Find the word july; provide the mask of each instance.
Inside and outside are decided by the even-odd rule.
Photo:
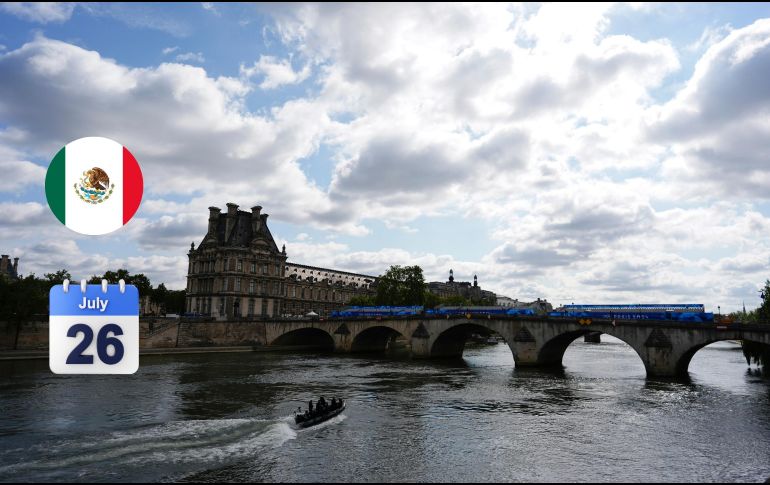
[[[88,299],[85,297],[83,297],[83,301],[77,308],[84,309],[99,309],[100,312],[104,312],[106,310],[109,300],[105,299],[105,301],[98,297],[94,300]]]

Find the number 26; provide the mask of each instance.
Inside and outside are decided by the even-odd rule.
[[[121,341],[116,336],[124,335],[121,327],[115,324],[107,324],[100,329],[97,338],[97,352],[100,360],[104,363],[110,365],[114,365],[122,360],[124,353],[124,348]],[[79,333],[83,333],[84,337],[82,341],[72,350],[67,359],[66,364],[93,364],[93,355],[83,355],[83,353],[93,341],[93,331],[89,325],[82,324],[76,324],[69,328],[66,336],[76,338]],[[114,355],[110,356],[107,352],[107,348],[111,345],[114,349]],[[115,336],[107,336],[111,331]]]

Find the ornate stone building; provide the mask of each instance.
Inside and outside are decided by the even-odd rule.
[[[10,281],[18,280],[18,262],[19,258],[13,258],[13,262],[12,264],[9,255],[1,255],[0,260],[0,278],[5,278]]]
[[[285,246],[279,250],[267,225],[268,214],[261,214],[261,206],[252,207],[250,212],[238,210],[238,205],[228,202],[226,214],[216,207],[210,207],[207,233],[197,248],[192,244],[189,254],[186,312],[208,315],[221,319],[244,317],[266,318],[290,315],[303,315],[312,311],[324,316],[334,309],[343,307],[355,295],[374,295],[376,277],[305,265],[288,263]]]
[[[471,301],[480,301],[484,300],[494,304],[496,301],[496,293],[482,289],[478,284],[478,280],[475,274],[473,283],[469,282],[455,282],[453,274],[453,270],[450,268],[448,281],[444,282],[429,282],[427,287],[429,292],[443,298],[455,296],[459,296]]]

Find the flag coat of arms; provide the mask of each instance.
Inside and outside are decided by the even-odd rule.
[[[55,156],[48,169],[45,183],[46,197],[51,210],[60,222],[78,233],[90,235],[98,235],[110,233],[126,224],[136,212],[140,204],[143,192],[143,179],[140,167],[131,153],[122,145],[110,139],[101,137],[86,137],[71,142],[63,147]]]

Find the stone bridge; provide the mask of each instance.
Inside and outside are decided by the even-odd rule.
[[[560,367],[567,347],[576,339],[592,332],[599,332],[616,337],[633,348],[644,364],[648,377],[681,377],[687,375],[689,363],[698,350],[714,342],[728,340],[748,340],[770,345],[770,325],[747,325],[733,324],[721,326],[711,323],[693,323],[662,321],[617,321],[615,326],[608,320],[584,320],[573,318],[559,318],[515,316],[511,317],[438,318],[404,317],[381,319],[344,319],[265,322],[265,338],[267,345],[287,345],[317,343],[338,352],[384,352],[399,342],[416,358],[434,358],[461,357],[466,341],[472,333],[496,333],[504,338],[511,351],[516,367]]]

